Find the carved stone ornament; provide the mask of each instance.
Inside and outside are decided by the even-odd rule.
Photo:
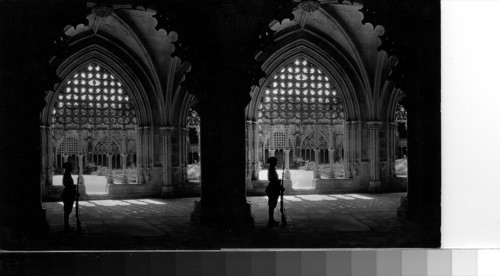
[[[113,14],[113,8],[105,6],[97,6],[92,9],[92,13],[96,15],[96,16],[101,18],[105,18]]]
[[[297,6],[306,12],[310,12],[308,13],[314,12],[319,9],[320,5],[319,1],[315,0],[302,0]]]

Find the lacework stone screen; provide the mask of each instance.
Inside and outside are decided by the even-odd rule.
[[[65,126],[68,128],[112,128],[117,129],[128,128],[133,129],[136,124],[135,112],[129,95],[120,81],[107,70],[100,65],[95,63],[91,63],[86,67],[76,72],[61,91],[52,112],[53,115],[52,120],[53,125]]]
[[[341,100],[337,95],[337,91],[328,77],[316,66],[303,58],[298,58],[292,63],[285,66],[274,75],[264,91],[259,108],[258,117],[265,122],[272,122],[285,121],[289,123],[310,123],[314,124],[323,123],[334,123],[343,121],[344,117],[344,109]]]

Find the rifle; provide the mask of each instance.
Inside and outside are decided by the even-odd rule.
[[[285,165],[283,162],[283,167],[281,183],[281,200],[280,204],[281,220],[281,224],[282,226],[286,226],[287,224],[286,219],[286,215],[284,206],[283,197],[284,191],[283,193],[284,185],[284,175]]]
[[[76,198],[75,203],[76,201],[76,211],[75,215],[77,222],[77,232],[80,233],[82,232],[82,228],[79,216],[79,196],[80,196],[79,191],[80,169],[78,172],[76,190]]]

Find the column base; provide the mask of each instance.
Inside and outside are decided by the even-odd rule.
[[[376,192],[380,190],[381,190],[381,182],[379,181],[370,181],[369,184],[369,192]]]
[[[251,207],[249,202],[242,203],[235,206],[232,204],[205,204],[201,201],[194,201],[194,210],[191,215],[191,221],[196,224],[204,226],[221,227],[232,229],[242,229],[254,227],[254,219],[251,213]]]
[[[292,183],[291,179],[285,179],[283,185],[285,189],[285,193],[284,194],[288,195],[292,191],[293,187],[292,189]]]
[[[330,170],[329,175],[330,178],[335,179],[335,171],[334,170]]]
[[[162,186],[161,195],[163,197],[168,197],[173,195],[174,193],[174,191],[173,186]]]
[[[397,217],[401,219],[406,220],[407,219],[408,207],[408,198],[406,194],[405,196],[401,196],[400,203],[400,205],[397,210]]]
[[[289,169],[285,169],[284,178],[286,180],[287,180],[291,179],[291,174]]]
[[[314,169],[314,179],[318,179],[321,178],[321,174],[319,170],[320,169]]]

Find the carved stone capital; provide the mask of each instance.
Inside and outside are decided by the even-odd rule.
[[[379,130],[381,126],[381,122],[379,121],[368,121],[367,123],[369,130]]]
[[[256,130],[258,126],[258,122],[256,121],[252,121],[252,129],[255,130]]]
[[[347,121],[345,123],[345,128],[346,130],[350,130],[351,128],[351,123]]]
[[[392,122],[388,123],[389,130],[392,131],[396,131],[397,129],[397,124],[395,122]]]
[[[94,7],[91,12],[97,16],[97,17],[104,18],[111,16],[113,13],[113,8],[101,5]]]
[[[137,129],[138,133],[141,135],[145,134],[144,133],[144,127],[142,127],[138,126]]]
[[[253,126],[253,122],[251,120],[247,120],[246,123],[246,128],[248,131],[252,130]]]
[[[151,127],[149,126],[145,126],[144,129],[144,134],[148,136],[150,135],[151,131]]]
[[[175,127],[167,126],[162,126],[164,127],[159,127],[159,131],[161,136],[165,136],[169,135],[173,132],[174,128]]]

